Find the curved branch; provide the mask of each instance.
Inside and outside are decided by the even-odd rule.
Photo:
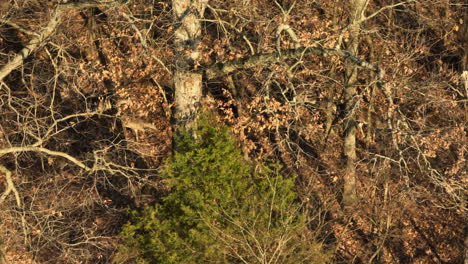
[[[62,157],[68,160],[81,168],[86,170],[89,171],[93,169],[89,167],[85,165],[85,164],[74,157],[66,153],[50,150],[46,148],[40,147],[24,146],[26,147],[13,147],[2,149],[0,149],[0,157],[6,154],[12,153],[23,152],[40,152],[48,154],[52,156],[57,156]]]

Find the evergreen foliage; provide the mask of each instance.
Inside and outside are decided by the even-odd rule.
[[[161,202],[140,212],[132,212],[132,221],[125,226],[122,233],[124,244],[120,249],[119,259],[136,254],[136,263],[162,263],[166,264],[179,263],[326,263],[328,255],[323,253],[321,245],[314,241],[314,235],[307,231],[304,216],[300,213],[294,189],[294,178],[284,178],[279,173],[279,166],[274,164],[267,166],[249,164],[242,156],[227,128],[216,124],[209,115],[204,115],[195,130],[196,140],[186,131],[181,133],[176,139],[177,149],[162,175],[167,181],[171,189],[170,194],[163,198]]]

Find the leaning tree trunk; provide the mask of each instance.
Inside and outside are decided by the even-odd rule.
[[[186,127],[190,125],[194,115],[202,97],[202,74],[195,72],[194,68],[196,67],[197,61],[200,58],[199,43],[201,39],[201,30],[200,19],[202,16],[208,0],[172,0],[172,6],[176,22],[175,38],[174,43],[176,51],[176,70],[174,75],[175,97],[175,103],[174,118],[177,126],[182,127]]]
[[[356,115],[355,113],[358,100],[356,97],[356,84],[358,73],[358,67],[353,63],[348,61],[346,64],[345,77],[345,90],[344,94],[345,100],[345,108],[346,116],[344,124],[344,143],[343,150],[345,158],[344,188],[343,191],[343,205],[346,210],[352,207],[357,203],[356,184]],[[360,30],[360,21],[362,20],[367,4],[367,0],[351,0],[349,24],[349,41],[347,44],[347,51],[356,57],[358,49]]]

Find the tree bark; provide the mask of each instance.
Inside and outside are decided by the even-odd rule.
[[[201,39],[201,30],[200,17],[201,19],[208,0],[172,0],[172,6],[176,23],[175,37],[174,44],[177,56],[176,65],[176,71],[174,75],[175,99],[174,119],[177,125],[185,127],[190,125],[196,112],[202,96],[202,74],[195,71],[199,57],[200,59],[199,43]]]
[[[240,70],[250,69],[260,65],[271,64],[281,59],[292,58],[299,58],[309,54],[325,57],[337,56],[343,58],[348,61],[350,65],[353,64],[357,67],[362,67],[376,73],[379,78],[379,82],[381,82],[384,75],[384,70],[378,66],[361,59],[357,57],[345,50],[308,46],[306,47],[302,47],[291,49],[285,49],[270,53],[260,53],[242,58],[223,62],[219,62],[208,66],[203,70],[205,73],[205,77],[209,80],[221,77]]]
[[[464,13],[463,24],[460,33],[460,40],[462,45],[461,58],[461,80],[463,84],[465,91],[465,96],[468,96],[468,7],[464,7]],[[464,264],[468,264],[468,224],[465,224],[464,231]]]
[[[468,93],[468,7],[464,7],[464,15],[463,24],[460,33],[460,39],[462,44],[461,61],[461,80],[462,80],[465,91],[465,93]]]
[[[358,73],[358,68],[355,64],[348,61],[346,64],[345,75],[345,89],[344,93],[345,103],[345,110],[346,116],[344,124],[344,140],[343,151],[345,159],[344,185],[343,188],[343,206],[345,210],[351,208],[357,203],[356,182],[356,124],[356,115],[355,113],[358,100],[356,92],[356,84]],[[358,52],[359,39],[360,35],[360,22],[364,17],[364,12],[367,6],[367,0],[350,0],[349,35],[349,41],[347,44],[347,50],[351,55],[356,56]]]

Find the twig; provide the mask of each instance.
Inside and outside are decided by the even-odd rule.
[[[101,1],[87,1],[85,2],[79,2],[67,3],[59,4],[55,10],[52,16],[47,25],[40,33],[35,34],[34,33],[35,37],[29,41],[21,51],[19,51],[17,55],[13,57],[13,59],[0,69],[0,81],[2,81],[8,74],[21,65],[22,65],[24,60],[34,51],[43,44],[46,39],[51,35],[59,24],[63,13],[67,10],[71,8],[81,8],[94,7],[100,5],[118,5],[119,3],[115,1],[99,2]]]
[[[23,48],[12,60],[0,69],[0,82],[12,71],[21,65],[26,58],[43,43],[45,39],[49,37],[55,29],[59,23],[63,9],[61,8],[57,8],[52,16],[52,17],[46,27]]]
[[[149,50],[148,45],[146,39],[141,32],[136,26],[133,19],[128,15],[124,13],[122,13],[123,17],[129,22],[136,33],[144,49],[147,53],[151,54],[151,58],[155,59],[164,69],[167,72],[172,76],[173,74],[163,62],[156,56],[147,51]]]
[[[33,147],[37,147],[41,145],[49,138],[61,132],[66,129],[59,130],[58,132],[52,133],[52,132],[60,122],[63,122],[73,118],[82,117],[89,117],[97,114],[101,114],[97,111],[93,112],[81,113],[79,113],[66,116],[60,119],[54,120],[54,122],[48,129],[44,135],[44,136],[31,146]]]
[[[374,17],[380,13],[388,9],[390,9],[409,3],[417,1],[415,0],[409,0],[407,1],[401,2],[396,4],[390,5],[383,7],[377,11],[370,15],[363,18],[356,23],[361,23],[366,21]]]
[[[0,24],[5,24],[23,33],[30,35],[39,36],[39,34],[35,32],[25,29],[17,24],[8,20],[4,19],[0,19]]]
[[[2,204],[6,197],[12,192],[14,194],[17,207],[22,210],[22,206],[21,199],[17,190],[11,177],[11,171],[7,169],[7,168],[0,164],[0,172],[4,173],[5,174],[6,184],[6,189],[0,197],[0,204]],[[23,229],[24,234],[28,233],[27,232],[25,215],[22,211],[21,215],[21,221]],[[26,235],[25,236],[25,241],[26,243],[26,239],[27,235]]]

